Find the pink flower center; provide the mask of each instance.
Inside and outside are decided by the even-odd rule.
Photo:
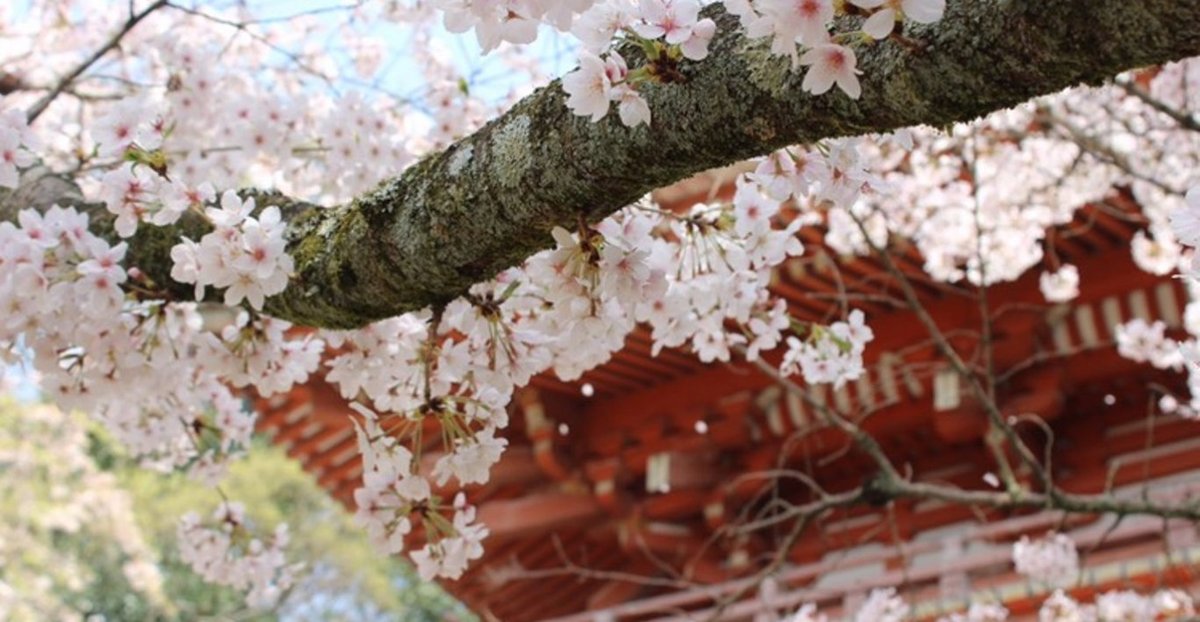
[[[827,52],[827,63],[831,69],[840,71],[846,66],[847,62],[846,56],[843,50],[839,49],[832,49]]]

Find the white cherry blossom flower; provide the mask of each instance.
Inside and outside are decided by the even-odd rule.
[[[647,39],[664,38],[668,44],[680,44],[691,38],[693,29],[697,23],[700,6],[696,0],[639,0],[637,15],[640,21],[634,23],[633,28],[637,34]]]
[[[895,588],[878,588],[871,591],[866,601],[853,616],[853,622],[901,622],[907,618],[911,608],[896,592]]]
[[[1026,535],[1013,545],[1013,560],[1017,572],[1035,581],[1057,588],[1068,587],[1076,581],[1079,573],[1079,561],[1074,542],[1063,533],[1052,533],[1043,538],[1032,540]]]
[[[1054,303],[1068,302],[1079,296],[1079,275],[1078,270],[1073,264],[1062,264],[1056,272],[1043,272],[1039,278],[1039,286],[1043,295],[1047,301]]]
[[[36,160],[35,156],[28,150],[23,148],[20,130],[0,125],[0,187],[17,188],[19,178],[18,169],[28,167],[34,164]]]
[[[904,18],[923,24],[933,23],[942,19],[945,9],[945,0],[850,0],[853,4],[866,9],[873,9],[880,8],[864,24],[863,30],[876,39],[886,38],[892,31],[897,21]]]
[[[1194,247],[1200,246],[1200,186],[1191,188],[1186,194],[1184,206],[1171,211],[1169,215],[1173,233],[1180,243]]]
[[[600,120],[608,113],[612,88],[604,60],[594,54],[585,51],[580,54],[579,68],[563,77],[562,82],[563,91],[568,95],[567,105],[576,114],[582,116],[590,116],[593,122]]]
[[[802,89],[816,95],[820,95],[828,91],[835,84],[852,99],[858,99],[861,94],[861,87],[858,80],[857,59],[852,49],[848,47],[831,43],[816,44],[799,57],[799,64],[809,68],[802,83]]]
[[[621,121],[626,127],[635,127],[642,124],[649,125],[651,121],[651,110],[645,98],[634,89],[626,85],[622,85],[612,91],[618,104],[618,110]]]
[[[1091,622],[1094,618],[1094,614],[1066,594],[1061,589],[1057,589],[1052,595],[1045,600],[1039,609],[1038,616],[1039,622]]]

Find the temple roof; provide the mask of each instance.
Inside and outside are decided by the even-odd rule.
[[[1009,513],[929,501],[900,500],[831,511],[810,525],[775,578],[778,597],[766,596],[739,583],[771,560],[783,535],[778,525],[748,532],[743,527],[778,502],[804,503],[812,493],[790,473],[802,473],[830,492],[855,490],[873,475],[874,464],[839,431],[822,425],[802,400],[748,362],[704,365],[683,351],[666,350],[652,357],[649,333],[638,328],[609,362],[571,382],[540,375],[513,400],[507,450],[487,484],[466,489],[490,531],[484,558],[446,588],[488,620],[642,620],[706,608],[743,590],[721,619],[742,620],[778,606],[817,601],[832,610],[855,603],[873,585],[897,585],[930,616],[982,590],[1019,612],[1033,607],[1034,590],[1011,573],[1009,541],[1055,527],[1080,529],[1081,547],[1096,545],[1087,562],[1096,580],[1080,589],[1138,580],[1172,561],[1159,556],[1167,533],[1179,555],[1194,555],[1195,527],[1133,519],[1106,536],[1097,517],[1080,517],[1063,526],[1061,514]],[[1154,411],[1152,386],[1182,390],[1182,377],[1118,357],[1113,326],[1138,317],[1180,329],[1187,296],[1181,280],[1143,273],[1130,258],[1129,240],[1145,223],[1128,195],[1116,190],[1108,201],[1089,206],[1047,236],[1048,256],[1079,267],[1081,296],[1067,304],[1046,304],[1037,284],[1039,269],[987,290],[991,334],[981,332],[983,310],[972,286],[934,282],[922,271],[923,259],[912,244],[893,244],[900,268],[917,289],[924,307],[967,361],[977,362],[985,346],[994,354],[999,403],[1007,416],[1037,412],[1054,436],[1034,424],[1019,426],[1028,444],[1052,457],[1054,480],[1069,492],[1100,492],[1200,470],[1198,424]],[[961,388],[884,267],[872,258],[838,256],[825,245],[819,226],[800,230],[807,252],[777,270],[771,287],[800,319],[827,322],[841,317],[840,297],[865,312],[877,338],[866,349],[864,377],[836,389],[816,386],[804,390],[872,433],[894,464],[916,479],[981,489],[992,466],[983,444],[986,417]],[[350,506],[362,472],[346,404],[334,388],[316,379],[284,396],[261,401],[260,429],[273,435],[336,498]],[[721,187],[730,171],[660,194],[660,203],[685,203]],[[425,456],[431,465],[439,448],[431,444]],[[772,469],[781,477],[747,476]],[[1191,492],[1163,485],[1169,495]]]

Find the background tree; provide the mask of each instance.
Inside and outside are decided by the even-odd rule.
[[[3,554],[6,561],[0,572],[0,615],[9,620],[84,619],[97,615],[109,620],[189,620],[212,619],[267,620],[418,620],[471,619],[470,614],[435,585],[420,581],[404,562],[376,555],[346,513],[278,448],[260,444],[230,471],[224,486],[246,504],[248,516],[265,523],[290,522],[296,529],[292,549],[310,565],[301,581],[272,610],[247,610],[242,593],[201,580],[179,556],[175,529],[180,515],[190,511],[211,512],[217,504],[209,488],[178,476],[165,476],[140,468],[95,424],[44,405],[20,404],[5,398],[0,419],[0,467],[3,471]]]

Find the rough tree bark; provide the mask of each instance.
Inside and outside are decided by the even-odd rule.
[[[855,102],[837,92],[813,98],[799,88],[804,73],[791,71],[789,59],[770,56],[767,40],[750,41],[741,34],[735,19],[716,6],[705,10],[720,26],[707,61],[682,65],[686,82],[652,86],[646,91],[654,117],[651,127],[625,128],[612,114],[597,124],[569,112],[558,81],[540,89],[472,135],[427,158],[347,204],[323,210],[276,195],[258,194],[292,214],[287,238],[298,269],[286,291],[268,300],[266,312],[307,326],[348,328],[448,300],[551,243],[548,232],[556,225],[571,227],[581,213],[598,221],[646,193],[697,172],[766,153],[787,145],[924,124],[942,127],[1082,83],[1097,84],[1122,71],[1200,54],[1200,1],[1179,0],[950,0],[944,20],[928,27],[909,27],[906,35],[924,46],[917,52],[890,40],[860,53],[864,96]],[[142,227],[132,244],[131,262],[185,299],[192,288],[170,283],[168,252],[179,230]],[[42,172],[27,180],[38,189],[0,196],[5,211],[53,201],[83,204],[72,184],[50,179]],[[191,221],[180,226],[195,239],[205,225]]]

